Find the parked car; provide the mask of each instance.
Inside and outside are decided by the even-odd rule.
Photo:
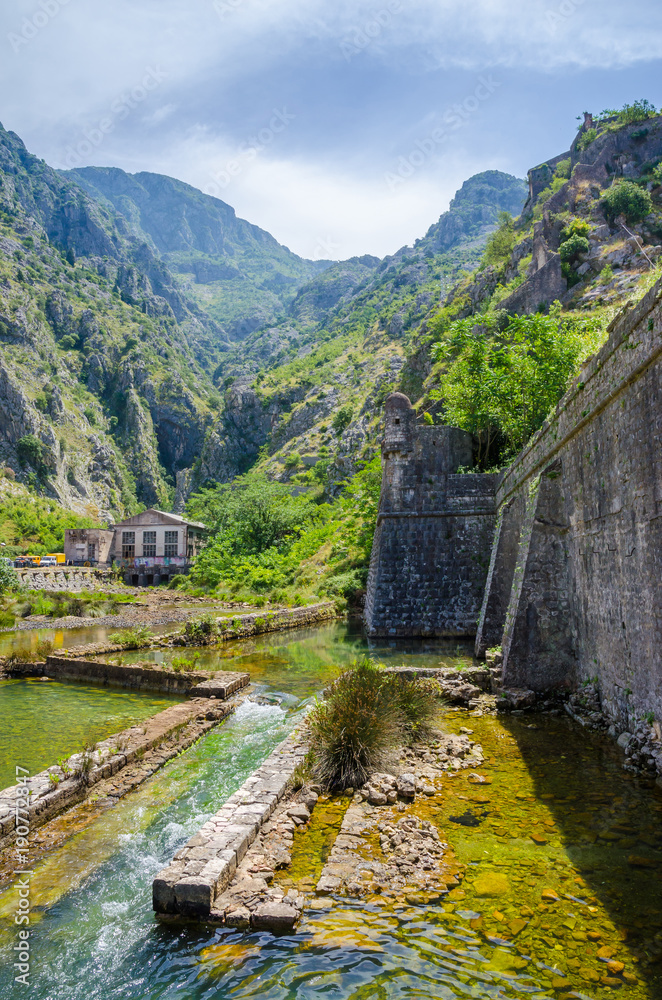
[[[42,556],[39,563],[40,567],[49,566],[57,566],[57,561],[56,557],[52,556]]]
[[[31,557],[27,556],[20,556],[15,559],[14,564],[15,568],[29,568],[35,565]]]
[[[3,556],[1,557],[0,558],[0,563],[3,563],[7,565],[12,566],[14,565],[14,561],[9,557]]]

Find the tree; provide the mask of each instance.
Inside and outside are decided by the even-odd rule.
[[[43,456],[44,444],[33,435],[29,434],[20,438],[17,443],[16,448],[17,455],[22,466],[29,465],[35,470],[40,471],[43,467]]]
[[[516,236],[513,217],[507,211],[501,211],[498,216],[499,222],[499,227],[489,235],[483,259],[485,265],[502,266],[509,258],[516,241]]]
[[[573,233],[568,239],[561,243],[559,250],[560,256],[562,261],[568,263],[574,263],[581,255],[589,252],[590,246],[588,239],[584,236],[582,236],[577,233]]]
[[[353,409],[349,404],[341,408],[334,416],[332,423],[333,429],[339,437],[349,425],[351,422],[353,415]]]
[[[446,422],[475,434],[479,445],[479,464],[485,464],[497,448],[501,462],[512,458],[541,425],[549,412],[565,392],[570,377],[574,375],[582,358],[594,349],[599,331],[595,321],[574,321],[561,318],[560,307],[557,303],[548,316],[540,314],[511,318],[503,333],[486,326],[473,326],[471,319],[455,322],[435,351],[437,360],[446,360],[450,363],[439,379],[439,388],[431,393],[431,397],[443,400]]]

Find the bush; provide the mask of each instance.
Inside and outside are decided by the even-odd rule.
[[[555,171],[556,176],[565,179],[569,179],[571,174],[572,162],[570,158],[558,161]]]
[[[649,192],[630,181],[622,181],[614,183],[602,200],[602,204],[608,219],[612,223],[618,215],[623,214],[628,222],[635,224],[641,221],[653,211],[653,204]]]
[[[134,627],[109,635],[109,642],[119,645],[140,647],[149,645],[154,637],[150,628],[146,626],[134,626]]]
[[[326,700],[316,704],[308,718],[313,773],[327,788],[361,787],[373,772],[388,766],[402,739],[403,719],[392,686],[385,682],[385,673],[366,658],[358,660],[333,683],[326,693]]]
[[[403,717],[403,727],[406,741],[411,744],[428,740],[436,734],[435,723],[443,696],[438,681],[424,678],[413,680],[396,673],[390,675],[389,682],[392,686]]]
[[[190,672],[197,670],[200,657],[198,653],[191,657],[183,656],[173,657],[170,664],[173,670],[177,673],[181,671]]]
[[[586,149],[597,139],[598,133],[597,129],[593,127],[589,129],[581,135],[578,141],[578,149],[583,152]]]
[[[16,447],[17,455],[22,466],[29,465],[36,470],[40,470],[43,465],[43,456],[44,444],[33,435],[29,434],[22,437],[18,440]]]
[[[574,263],[581,255],[589,252],[590,246],[588,239],[584,236],[574,233],[564,242],[560,244],[559,251],[561,259],[564,263]]]
[[[209,613],[197,619],[194,619],[186,623],[183,633],[186,645],[202,645],[209,644],[214,637],[218,634],[218,623]]]
[[[507,211],[501,211],[499,215],[499,227],[493,232],[488,237],[483,259],[486,265],[502,266],[506,263],[510,256],[516,241],[516,236],[513,217]]]
[[[351,422],[353,415],[353,409],[349,404],[341,408],[334,416],[332,422],[332,426],[337,436],[340,436],[344,432]]]
[[[325,692],[326,701],[317,703],[308,718],[310,737],[310,759],[312,772],[327,788],[361,787],[373,772],[390,766],[396,749],[403,743],[414,743],[434,735],[434,722],[438,713],[441,693],[437,682],[409,678],[398,673],[389,672],[364,657],[355,661]]]
[[[0,595],[9,592],[16,592],[20,590],[20,581],[18,576],[13,567],[3,561],[0,564]]]

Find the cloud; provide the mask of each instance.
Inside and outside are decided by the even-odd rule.
[[[95,164],[168,173],[215,193],[303,255],[313,255],[321,239],[338,247],[335,255],[391,252],[422,234],[447,204],[456,187],[474,171],[496,166],[522,175],[529,164],[568,147],[576,113],[646,96],[655,101],[662,41],[662,7],[657,0],[601,0],[333,0],[112,0],[17,0],[0,8],[0,82],[4,96],[0,119],[24,138],[29,148],[56,166]],[[496,81],[489,100],[476,99],[481,78]],[[271,123],[277,112],[289,116],[286,128]]]

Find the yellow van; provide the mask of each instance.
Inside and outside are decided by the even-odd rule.
[[[66,561],[65,553],[49,553],[48,556],[56,559],[57,565],[64,565]]]

